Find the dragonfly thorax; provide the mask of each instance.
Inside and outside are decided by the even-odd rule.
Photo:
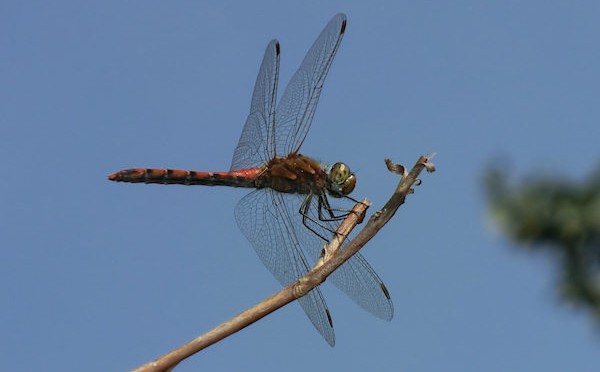
[[[318,194],[322,195],[325,192],[334,197],[343,197],[349,194],[354,190],[356,183],[356,178],[348,166],[344,163],[339,162],[334,164],[328,172],[326,167],[322,167],[316,160],[300,154],[291,154],[286,157],[277,157],[272,159],[264,166],[264,170],[257,178],[255,182],[255,187],[259,188],[263,188],[267,187],[279,192],[287,193],[310,194]]]
[[[311,158],[298,154],[291,154],[286,157],[278,157],[274,158],[267,163],[264,172],[256,179],[256,188],[262,188],[267,187],[279,192],[287,193],[310,194],[321,194],[330,188],[329,176],[317,161]]]

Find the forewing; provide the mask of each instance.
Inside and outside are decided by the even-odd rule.
[[[231,170],[237,170],[257,166],[267,162],[274,154],[274,125],[280,54],[280,48],[278,40],[272,40],[267,46],[255,85],[251,102],[251,108],[232,159]]]
[[[350,297],[356,303],[364,309],[383,320],[391,320],[393,316],[393,305],[389,293],[382,281],[371,266],[361,254],[357,253],[330,275],[327,280],[331,282]],[[318,199],[315,195],[311,200],[311,204],[308,210],[306,224],[312,229],[324,237],[330,238],[334,235],[331,231],[336,231],[342,221],[320,221],[318,214]],[[302,242],[302,246],[310,260],[318,258],[321,253],[322,240],[305,226],[299,238]],[[344,249],[344,245],[339,249]]]
[[[297,151],[304,140],[311,124],[325,79],[344,34],[346,23],[346,16],[341,13],[333,17],[321,33],[308,52],[299,68],[289,82],[277,107],[276,118],[275,150],[277,156],[284,156]]]
[[[250,242],[265,266],[283,286],[287,286],[307,273],[310,268],[301,249],[297,234],[302,234],[296,222],[299,218],[298,211],[298,197],[294,195],[275,192],[270,189],[261,189],[252,192],[240,200],[235,209],[235,216],[240,229]],[[330,345],[334,345],[335,340],[331,317],[321,292],[317,287],[298,300],[303,309],[315,327]]]

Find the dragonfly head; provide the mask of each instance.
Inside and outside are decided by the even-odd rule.
[[[349,167],[344,163],[339,162],[334,164],[329,172],[328,176],[329,184],[329,190],[332,196],[336,197],[340,197],[345,196],[349,194],[354,190],[356,183],[356,179],[355,175],[351,172]]]

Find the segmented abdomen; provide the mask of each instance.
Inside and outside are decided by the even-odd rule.
[[[118,182],[141,183],[166,184],[197,185],[218,186],[245,187],[249,188],[256,187],[255,182],[256,177],[262,172],[262,168],[252,168],[229,172],[202,172],[183,170],[164,169],[142,168],[135,168],[120,171],[109,175],[107,179]]]

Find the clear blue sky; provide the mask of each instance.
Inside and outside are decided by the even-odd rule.
[[[371,317],[326,282],[324,290],[334,321],[338,345],[332,349],[321,338],[295,303],[183,363],[178,370],[398,371],[596,371],[600,360],[600,332],[585,314],[560,303],[554,293],[555,268],[549,258],[514,249],[488,222],[480,179],[488,164],[502,158],[512,175],[525,177],[534,170],[582,179],[598,165],[600,129],[598,90],[600,83],[600,4],[595,1],[562,2],[558,1],[388,1],[284,1],[158,2],[154,1],[42,2],[3,1],[0,5],[0,149],[4,173],[0,186],[0,289],[0,360],[5,371],[56,370],[118,371],[133,368],[185,342],[279,289],[235,224],[233,208],[246,191],[240,189],[118,184],[105,180],[109,172],[140,166],[227,170],[249,107],[252,89],[264,48],[272,37],[282,44],[281,81],[282,89],[321,29],[337,11],[349,16],[346,34],[331,70],[303,152],[326,162],[346,161],[358,174],[357,198],[368,197],[374,204],[373,211],[384,203],[398,180],[384,169],[385,157],[411,166],[420,154],[437,151],[438,173],[423,176],[423,184],[363,252],[386,283],[395,303],[395,318],[389,323]]]

